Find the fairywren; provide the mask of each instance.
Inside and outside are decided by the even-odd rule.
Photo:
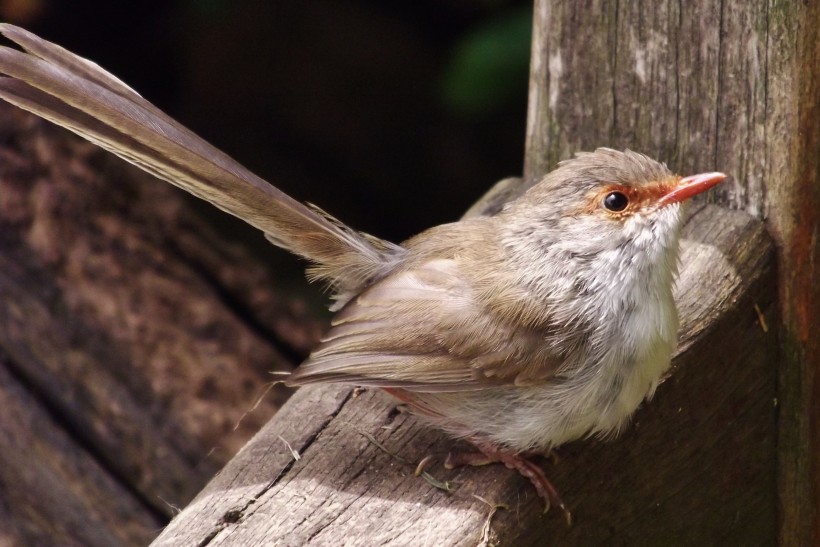
[[[0,47],[0,97],[71,130],[141,168],[208,201],[263,231],[270,241],[311,261],[310,276],[330,284],[334,297],[332,327],[307,360],[286,381],[290,386],[332,381],[382,388],[404,401],[424,419],[455,436],[471,440],[489,460],[500,461],[529,477],[546,500],[564,507],[542,470],[525,457],[586,435],[616,435],[643,399],[651,395],[669,366],[679,325],[671,291],[676,272],[683,202],[726,178],[719,172],[680,178],[656,161],[635,152],[600,149],[566,161],[494,216],[472,218],[432,228],[398,245],[356,231],[316,209],[300,203],[259,178],[154,107],[125,84],[96,65],[19,28],[4,23],[0,31],[28,52]]]

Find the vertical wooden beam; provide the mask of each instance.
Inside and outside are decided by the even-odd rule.
[[[537,0],[527,139],[526,176],[532,180],[550,169],[556,161],[575,151],[601,145],[635,148],[663,159],[681,173],[713,168],[733,174],[733,179],[716,190],[708,199],[764,219],[777,241],[782,337],[778,402],[780,406],[779,449],[780,542],[784,545],[804,545],[820,543],[820,408],[816,403],[820,389],[820,282],[820,30],[820,8],[816,2],[707,0],[688,2],[587,2],[582,9],[578,3]]]
[[[820,297],[820,128],[820,9],[816,2],[772,2],[770,6],[770,24],[771,62],[776,69],[769,84],[770,96],[768,107],[773,123],[768,136],[776,150],[772,151],[765,187],[768,223],[777,243],[780,263],[779,282],[783,324],[780,394],[781,404],[779,466],[780,490],[782,513],[780,543],[785,546],[816,545],[820,539],[820,452],[820,409],[817,405],[820,385]]]

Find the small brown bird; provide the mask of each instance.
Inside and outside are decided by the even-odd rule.
[[[0,25],[1,32],[28,52],[0,47],[0,97],[69,129],[147,171],[206,200],[262,230],[272,242],[313,262],[309,275],[331,285],[337,313],[319,348],[286,380],[290,386],[334,381],[383,388],[406,403],[425,419],[453,435],[470,440],[487,460],[503,462],[531,479],[542,498],[567,510],[541,469],[525,457],[586,435],[616,435],[643,399],[651,395],[670,363],[679,324],[672,296],[684,200],[719,183],[726,175],[709,173],[682,178],[674,175],[663,165],[638,153],[599,149],[568,160],[495,216],[473,218],[435,227],[397,245],[357,232],[318,210],[299,203],[256,176],[157,109],[116,78],[94,64],[15,26]]]

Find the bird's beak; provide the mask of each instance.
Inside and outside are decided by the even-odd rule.
[[[723,173],[717,172],[711,172],[680,178],[676,184],[672,185],[668,191],[660,197],[658,205],[662,207],[674,203],[681,202],[707,190],[724,180],[728,176]]]

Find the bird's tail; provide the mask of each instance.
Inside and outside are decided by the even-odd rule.
[[[0,84],[0,98],[64,127],[150,173],[207,201],[263,231],[272,242],[313,262],[312,276],[327,281],[338,291],[348,291],[384,274],[402,252],[401,247],[355,231],[316,209],[300,203],[263,180],[162,112],[117,78],[95,64],[25,30],[8,24],[0,24],[0,32],[25,51],[0,46]]]

